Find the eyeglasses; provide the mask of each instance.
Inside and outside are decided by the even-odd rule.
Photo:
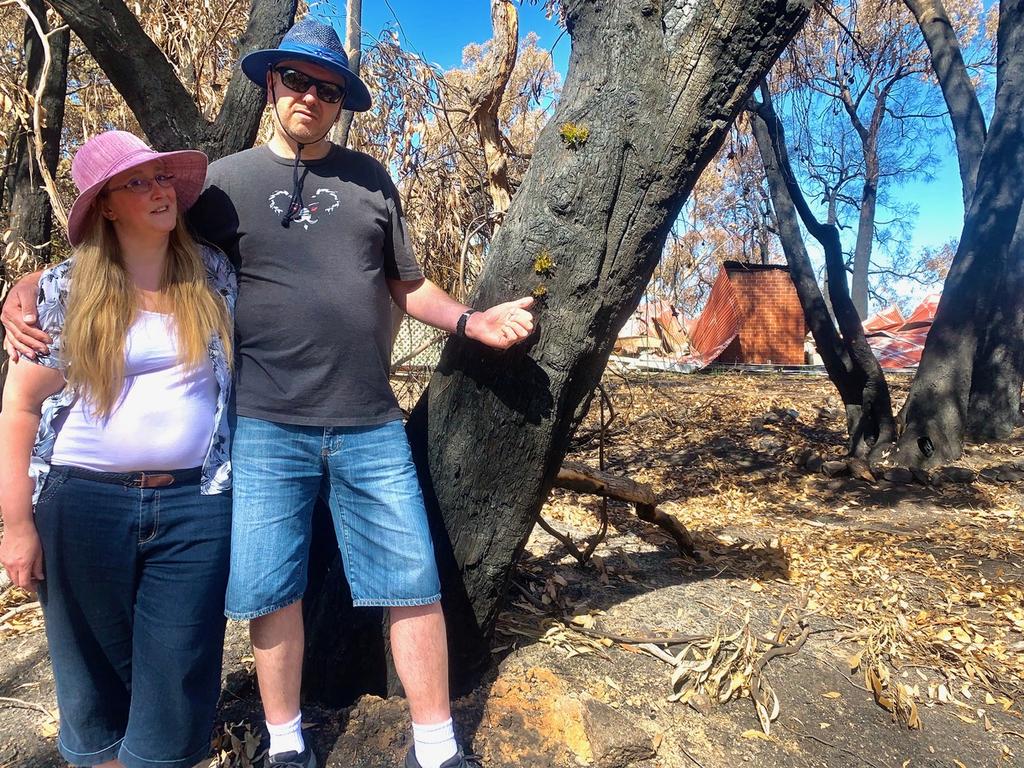
[[[108,193],[121,190],[127,190],[135,194],[141,195],[151,192],[154,182],[162,188],[168,188],[172,186],[175,179],[174,174],[156,174],[153,179],[139,178],[135,178],[123,185],[104,190]]]
[[[311,86],[315,86],[317,98],[326,103],[333,104],[341,102],[345,95],[345,90],[341,85],[334,83],[317,79],[292,68],[281,67],[273,69],[279,75],[283,85],[296,93],[305,94]]]

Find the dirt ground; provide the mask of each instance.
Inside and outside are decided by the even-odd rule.
[[[495,667],[481,687],[455,704],[457,730],[489,768],[584,766],[650,768],[753,766],[905,768],[911,766],[1024,766],[1024,435],[1006,444],[971,447],[957,467],[915,478],[840,461],[844,436],[840,405],[826,378],[803,375],[616,376],[604,380],[615,414],[604,435],[605,468],[655,488],[661,510],[687,526],[700,559],[685,558],[662,529],[638,520],[630,504],[609,502],[607,534],[587,563],[580,565],[556,538],[537,527],[516,574],[493,644]],[[39,613],[25,595],[6,590],[0,599],[0,768],[57,766],[55,701]],[[329,767],[398,768],[409,745],[404,702],[366,696],[346,711],[304,705],[308,737]],[[260,712],[243,625],[231,625],[225,655],[225,680],[216,755],[210,765],[261,766]],[[582,547],[598,532],[603,502],[594,497],[556,490],[542,513],[550,528]],[[570,458],[597,468],[601,441],[596,404],[578,436]],[[892,381],[897,399],[905,395],[906,379]]]

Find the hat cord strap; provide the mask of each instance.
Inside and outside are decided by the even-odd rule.
[[[290,201],[286,212],[281,221],[282,227],[289,228],[292,221],[302,209],[301,186],[301,181],[299,173],[299,164],[302,150],[307,145],[301,142],[288,131],[280,117],[278,109],[273,77],[271,72],[270,87],[276,120],[281,129],[297,146],[293,168],[293,187]],[[328,135],[333,127],[333,124],[312,144],[317,143]]]
[[[298,215],[302,208],[301,191],[301,186],[299,172],[299,166],[301,151],[304,147],[302,143],[297,143],[298,150],[296,153],[293,168],[293,186],[290,201],[285,215],[282,219],[281,223],[283,227],[288,228],[292,220]]]

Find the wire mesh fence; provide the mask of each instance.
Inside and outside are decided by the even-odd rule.
[[[407,411],[413,407],[425,388],[439,361],[442,348],[447,337],[445,333],[406,316],[402,320],[393,344],[391,363],[391,383],[401,407]]]

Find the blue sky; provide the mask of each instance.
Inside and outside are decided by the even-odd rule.
[[[461,65],[461,50],[469,43],[482,43],[491,38],[490,3],[486,0],[448,0],[442,3],[429,3],[422,0],[363,0],[363,37],[375,38],[386,26],[397,30],[406,48],[418,52],[431,63],[447,69]],[[545,20],[542,5],[519,5],[519,20],[521,37],[534,30],[539,36],[541,46],[549,50],[562,32],[554,21]],[[554,49],[555,66],[564,77],[567,68],[570,45],[569,38],[565,33]],[[337,8],[335,18],[341,34],[343,30],[345,7],[344,0],[325,0],[314,13]]]
[[[442,3],[428,3],[421,0],[363,0],[363,38],[375,38],[386,26],[397,30],[404,45],[443,69],[460,66],[462,48],[469,43],[482,43],[491,37],[489,0],[452,0]],[[918,215],[912,229],[911,251],[915,253],[923,247],[936,247],[959,236],[963,219],[963,208],[955,148],[947,122],[936,121],[933,128],[936,132],[935,149],[939,161],[934,170],[932,181],[913,181],[893,191],[895,197],[915,203],[918,207]],[[565,78],[570,50],[570,38],[552,21],[545,19],[541,5],[524,4],[519,7],[521,37],[533,30],[539,35],[541,47],[549,48],[554,44],[553,57],[556,68]],[[313,13],[330,14],[341,32],[344,26],[344,0],[327,0]],[[990,7],[995,0],[985,0],[985,6]]]

